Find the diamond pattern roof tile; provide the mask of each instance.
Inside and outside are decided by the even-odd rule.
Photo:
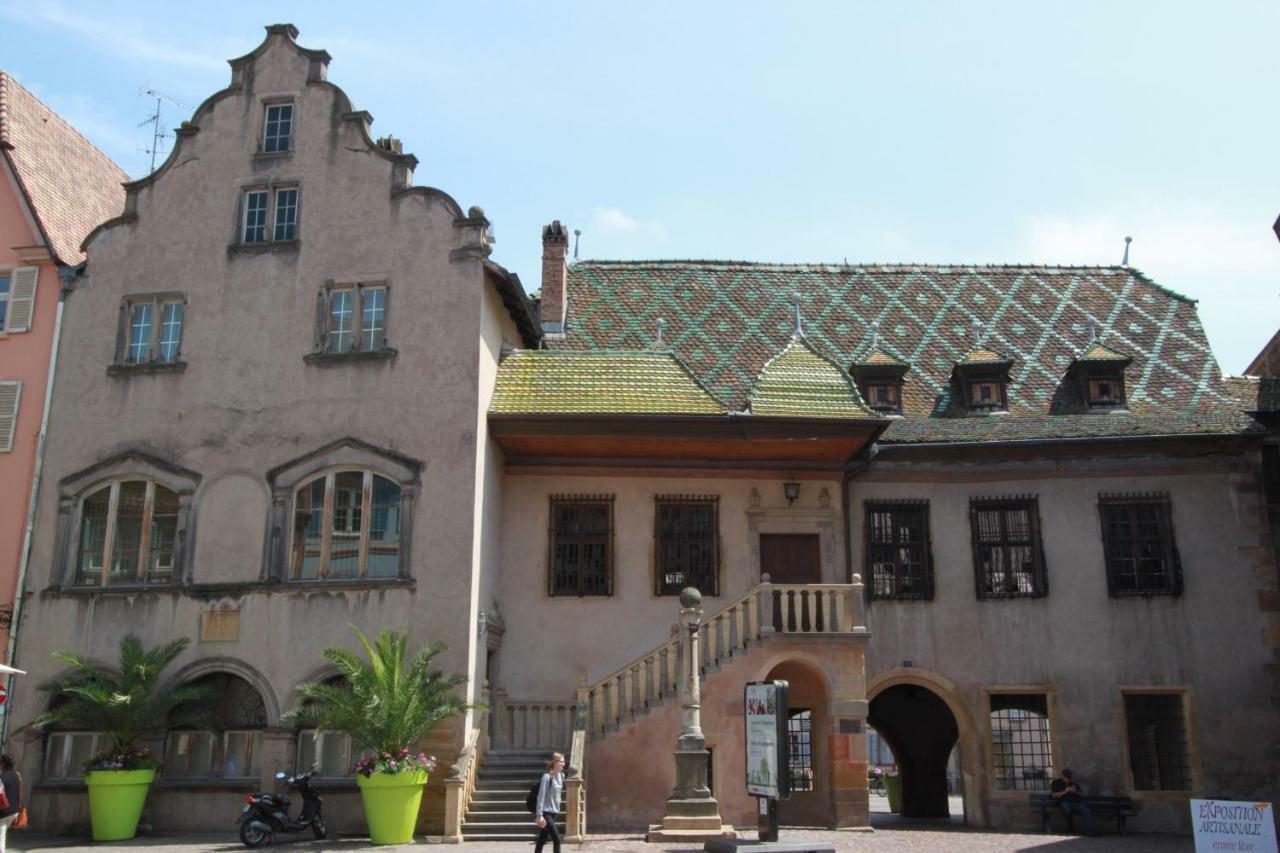
[[[664,340],[731,409],[743,409],[766,363],[787,346],[793,326],[788,295],[800,293],[807,341],[839,365],[848,366],[873,347],[873,334],[885,350],[898,354],[912,366],[903,387],[903,418],[895,421],[881,441],[975,441],[996,435],[1023,438],[1088,435],[1233,432],[1245,427],[1236,398],[1226,389],[1192,301],[1156,284],[1132,267],[1103,267],[868,265],[794,265],[712,261],[581,261],[570,266],[568,280],[569,313],[566,339],[547,343],[556,350],[636,349],[648,345],[656,317],[665,319]],[[1066,385],[1071,362],[1090,347],[1095,335],[1117,353],[1131,353],[1126,375],[1128,413],[1052,415],[1052,403]],[[1013,361],[1008,392],[1009,414],[949,418],[953,367],[976,347],[974,326],[982,328],[981,347]]]

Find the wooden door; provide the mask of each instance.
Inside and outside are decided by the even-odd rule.
[[[797,584],[820,583],[822,579],[819,534],[760,534],[761,574],[768,574],[773,584]],[[799,610],[800,602],[790,595],[775,592],[773,608],[773,623],[775,630],[784,630],[784,607],[788,614],[803,619],[804,630],[820,630],[823,614],[819,614],[819,626],[808,626],[808,617]]]

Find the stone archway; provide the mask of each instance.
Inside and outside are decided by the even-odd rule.
[[[779,819],[782,824],[793,826],[836,826],[833,809],[828,737],[831,728],[830,689],[823,674],[812,665],[802,660],[790,659],[775,664],[764,680],[780,679],[789,682],[790,696],[793,789],[790,799],[779,802]]]

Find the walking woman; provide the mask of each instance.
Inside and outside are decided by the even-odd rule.
[[[16,818],[22,806],[22,797],[20,776],[15,770],[15,761],[10,755],[0,755],[0,783],[3,787],[8,800],[7,808],[0,810],[0,853],[4,853],[7,849],[7,830]]]
[[[554,853],[561,853],[561,839],[556,821],[559,813],[561,796],[563,785],[565,760],[562,753],[552,753],[548,761],[548,771],[542,776],[537,799],[537,825],[540,829],[534,853],[542,853],[547,838],[552,839]]]

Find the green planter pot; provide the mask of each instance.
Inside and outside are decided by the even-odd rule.
[[[884,778],[884,782],[890,810],[893,813],[901,813],[902,789],[901,776],[893,776],[885,774]]]
[[[94,771],[87,773],[85,779],[88,790],[93,841],[116,841],[134,838],[145,801],[156,771],[152,769],[138,770],[116,770]]]
[[[427,771],[412,771],[393,775],[376,773],[369,776],[357,773],[356,780],[360,789],[372,843],[376,845],[400,844],[412,842],[424,788],[428,778]]]

